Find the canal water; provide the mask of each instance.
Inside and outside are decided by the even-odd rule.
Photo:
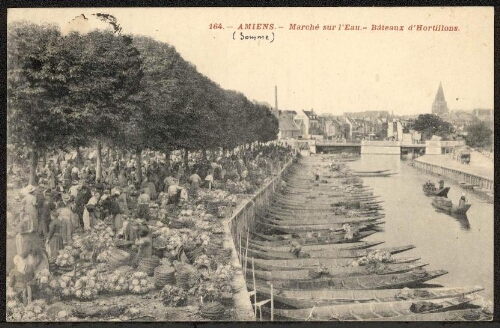
[[[362,155],[360,160],[348,163],[353,170],[380,170],[389,169],[398,174],[383,178],[371,177],[363,178],[364,184],[373,188],[374,195],[380,196],[385,215],[384,231],[372,235],[365,239],[385,241],[383,247],[413,244],[416,248],[398,255],[403,256],[419,256],[423,262],[429,263],[427,270],[445,269],[448,274],[430,281],[429,284],[439,284],[447,287],[480,285],[486,289],[480,293],[487,301],[493,302],[494,256],[494,213],[493,206],[480,197],[461,188],[458,184],[444,177],[445,185],[451,187],[447,197],[456,204],[464,191],[471,206],[465,219],[458,219],[443,213],[437,212],[431,204],[433,198],[425,195],[422,190],[422,184],[429,180],[437,184],[441,177],[424,173],[409,165],[411,160],[401,160],[399,155]]]

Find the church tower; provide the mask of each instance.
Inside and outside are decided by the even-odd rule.
[[[443,90],[441,82],[440,82],[438,90],[434,101],[432,107],[432,113],[438,115],[445,113],[449,112],[448,111],[447,103],[445,99]]]

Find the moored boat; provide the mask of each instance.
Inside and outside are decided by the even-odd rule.
[[[275,301],[297,308],[310,308],[316,306],[356,303],[379,302],[386,302],[408,300],[422,300],[442,298],[457,297],[474,293],[484,290],[484,288],[479,286],[473,286],[469,287],[435,288],[424,288],[410,289],[406,288],[400,289],[357,290],[351,290],[347,291],[343,290],[297,290],[275,289],[273,295]],[[270,286],[260,286],[258,293],[266,297],[270,297]]]
[[[312,245],[301,245],[301,250],[306,252],[309,251],[333,250],[346,249],[363,249],[372,247],[384,243],[383,241],[372,241],[368,242],[359,242],[339,244]],[[267,251],[277,251],[286,252],[290,250],[290,246],[279,245],[275,245],[270,242],[269,243],[264,241],[255,242],[254,240],[249,239],[249,244],[252,248],[257,249],[261,249]],[[242,245],[246,245],[246,237],[242,241]]]
[[[408,264],[396,264],[389,266],[383,266],[378,269],[366,266],[356,266],[342,267],[324,268],[327,277],[335,278],[346,277],[352,277],[356,276],[359,277],[371,275],[375,275],[403,273],[418,269],[428,265],[427,263],[419,262]],[[304,269],[298,270],[283,270],[279,271],[277,270],[269,271],[259,270],[247,271],[247,275],[251,278],[254,273],[256,278],[269,281],[286,280],[303,280],[318,279],[313,277],[315,274],[315,269]]]
[[[426,300],[399,301],[391,302],[368,303],[337,305],[330,305],[301,309],[274,309],[274,315],[281,318],[301,321],[306,320],[319,320],[323,321],[327,320],[350,321],[363,321],[369,319],[383,320],[387,318],[398,317],[405,315],[411,315],[447,311],[458,308],[477,299],[477,295],[472,294],[455,297]]]
[[[272,281],[275,288],[282,289],[316,290],[321,289],[339,290],[360,289],[385,289],[409,287],[416,286],[424,282],[449,273],[444,270],[435,270],[433,271],[413,272],[396,274],[378,275],[373,275],[358,277],[328,278],[322,278],[306,280],[278,280]]]
[[[291,270],[322,267],[330,268],[347,267],[352,265],[353,259],[324,259],[318,258],[296,259],[270,260],[258,259],[252,259],[249,256],[248,261],[248,267],[251,267],[253,260],[254,267],[269,271],[276,270]],[[412,263],[420,260],[420,257],[391,257],[390,262],[384,262],[385,265],[390,266],[394,264],[408,263]]]
[[[309,258],[357,258],[367,256],[367,255],[376,251],[385,252],[392,254],[397,254],[414,248],[414,245],[406,245],[404,246],[381,248],[376,250],[372,249],[346,250],[347,249],[333,250],[328,250],[300,252],[298,256],[290,252],[268,251],[261,249],[255,249],[250,247],[244,251],[250,257],[265,259],[286,259]]]
[[[377,232],[373,230],[368,230],[366,231],[360,231],[351,238],[346,238],[345,233],[337,232],[331,232],[327,234],[318,233],[309,235],[307,232],[305,236],[295,237],[289,234],[283,235],[272,235],[270,236],[250,231],[251,235],[261,238],[267,241],[273,241],[280,245],[288,245],[291,240],[297,241],[300,245],[320,245],[336,243],[347,243],[356,242]]]

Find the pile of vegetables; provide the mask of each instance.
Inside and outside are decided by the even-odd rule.
[[[165,285],[160,294],[163,304],[166,306],[178,307],[183,306],[187,304],[187,294],[185,291],[178,287],[170,285]]]
[[[83,276],[76,280],[75,284],[71,291],[77,299],[85,301],[89,301],[94,299],[97,297],[98,293],[101,288],[100,284],[96,282],[96,277]]]
[[[48,321],[49,319],[46,313],[47,303],[42,299],[33,301],[30,305],[25,306],[23,303],[16,299],[12,299],[7,301],[6,306],[6,321]]]
[[[60,250],[55,262],[57,266],[64,267],[69,267],[74,265],[75,263],[75,259],[73,255],[72,254],[72,247],[67,245],[64,249]]]
[[[130,276],[129,281],[129,289],[131,293],[136,294],[144,294],[155,288],[154,283],[148,276],[145,272],[135,272]]]

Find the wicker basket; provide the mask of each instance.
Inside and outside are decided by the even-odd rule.
[[[171,220],[169,223],[169,227],[175,229],[182,229],[186,227],[186,226],[185,222],[176,220]]]
[[[175,284],[175,270],[173,267],[169,266],[159,266],[154,270],[154,274],[155,286],[159,289],[163,288],[166,284],[173,285]]]
[[[192,264],[196,259],[196,258],[202,254],[203,254],[203,248],[202,248],[198,246],[192,249],[184,248],[184,252],[186,256]]]
[[[219,319],[219,320],[223,317],[225,313],[225,309],[223,305],[218,302],[209,302],[211,303],[207,303],[200,306],[200,315],[204,318],[212,320],[215,320]]]
[[[138,271],[140,271],[144,272],[148,274],[148,276],[153,276],[154,274],[155,268],[159,266],[160,265],[160,261],[158,257],[154,256],[153,257],[140,259],[138,265]]]

